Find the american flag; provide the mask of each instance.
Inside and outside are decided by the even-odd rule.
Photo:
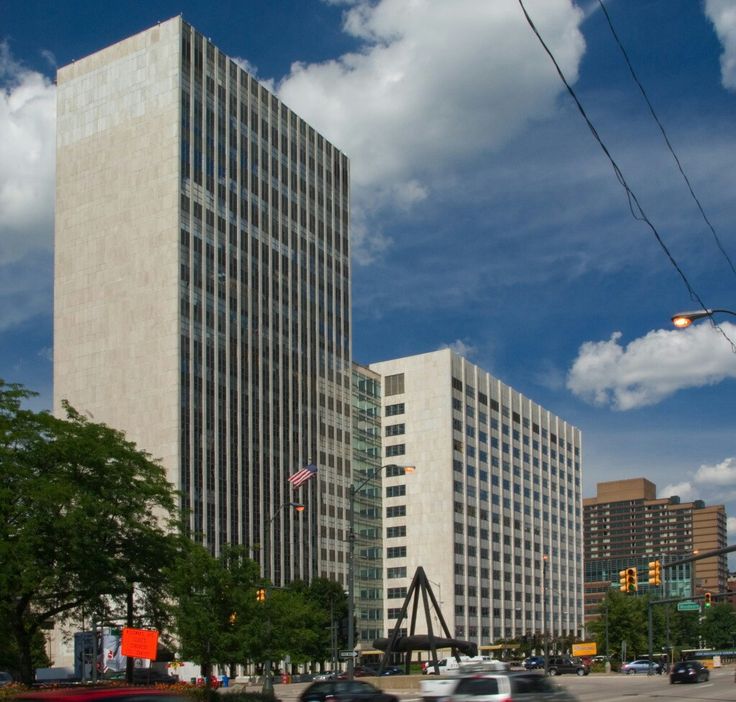
[[[288,480],[291,484],[292,488],[296,489],[316,474],[318,469],[316,465],[310,463],[289,477]]]

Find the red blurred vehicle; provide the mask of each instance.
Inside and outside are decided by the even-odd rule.
[[[108,687],[96,686],[94,687],[72,687],[30,691],[17,693],[13,698],[19,700],[34,700],[38,702],[95,702],[99,700],[109,700],[113,702],[190,702],[189,698],[174,691],[148,687]]]

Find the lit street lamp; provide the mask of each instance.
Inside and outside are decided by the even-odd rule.
[[[671,320],[675,327],[680,328],[686,328],[692,324],[695,321],[708,317],[709,318],[718,313],[736,316],[736,312],[725,309],[704,309],[702,310],[679,312],[672,316]]]
[[[269,591],[271,548],[271,542],[270,533],[273,522],[285,507],[293,507],[296,512],[302,512],[306,508],[303,504],[289,501],[282,504],[273,514],[266,524],[264,536],[264,549],[263,553],[264,557],[263,575],[266,582],[266,591]],[[273,682],[271,672],[271,662],[269,657],[264,663],[264,677],[262,693],[272,695],[273,693]],[[266,622],[270,627],[270,621]]]
[[[371,480],[375,479],[386,468],[402,469],[405,474],[414,473],[415,466],[400,466],[393,464],[387,464],[376,468],[368,473],[364,479],[357,485],[351,484],[349,490],[349,519],[348,542],[349,547],[348,558],[348,640],[347,644],[348,650],[352,653],[355,648],[354,613],[355,604],[354,579],[355,527],[354,515],[356,494]],[[353,680],[354,660],[351,656],[348,660],[348,679]]]

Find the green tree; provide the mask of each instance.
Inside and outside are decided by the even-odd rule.
[[[736,634],[736,614],[731,604],[726,602],[722,602],[705,609],[705,615],[701,625],[701,635],[708,648],[717,648],[732,647]]]
[[[609,590],[605,599],[601,604],[598,610],[600,617],[589,625],[590,630],[594,634],[599,650],[605,650],[605,632],[606,614],[608,621],[608,638],[610,655],[620,658],[622,651],[622,642],[626,641],[626,656],[630,658],[647,654],[648,650],[647,598],[627,595],[614,590]]]
[[[307,660],[318,661],[324,661],[332,659],[332,627],[335,627],[336,644],[337,648],[343,648],[346,644],[344,628],[339,624],[347,620],[348,604],[347,596],[340,583],[324,578],[317,578],[307,584],[302,581],[296,581],[289,586],[290,590],[301,593],[305,599],[314,608],[314,619],[313,624],[315,636],[309,639],[309,644],[305,644]]]
[[[253,628],[257,618],[256,588],[259,582],[258,565],[249,558],[243,547],[225,547],[219,557],[215,557],[201,545],[189,541],[184,556],[169,571],[176,626],[183,658],[199,664],[206,679],[211,675],[213,664],[230,665],[245,661],[249,656],[254,638]]]
[[[23,408],[23,403],[34,394],[21,386],[0,381],[0,608],[18,657],[13,669],[23,682],[31,683],[34,675],[33,645],[43,625],[72,614],[82,605],[101,608],[106,601],[124,598],[133,586],[150,602],[159,601],[166,591],[161,566],[176,557],[178,540],[168,521],[175,507],[174,493],[162,467],[113,428],[89,421],[65,403],[66,419]]]

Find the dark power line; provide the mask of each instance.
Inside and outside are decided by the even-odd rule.
[[[649,98],[633,67],[628,55],[616,32],[603,0],[598,0],[612,34],[624,58],[633,79],[640,91],[654,120],[659,128],[666,144],[687,186],[690,193],[721,252],[727,261],[732,271],[736,276],[736,269],[733,262],[724,248],[718,236],[714,227],[707,216],[701,203],[696,195],[689,179],[684,170],[680,161],[660,120],[657,115]]]
[[[650,229],[660,247],[681,278],[691,298],[697,302],[705,311],[708,307],[694,288],[668,248],[654,224],[645,213],[636,195],[627,182],[621,170],[593,124],[574,90],[566,78],[560,66],[529,15],[522,0],[517,0],[529,25],[552,62],[560,78],[577,107],[592,134],[611,164],[617,179],[626,192],[630,210],[634,219],[644,222]],[[736,344],[714,320],[713,325],[726,340],[730,344],[732,352],[736,353]]]

